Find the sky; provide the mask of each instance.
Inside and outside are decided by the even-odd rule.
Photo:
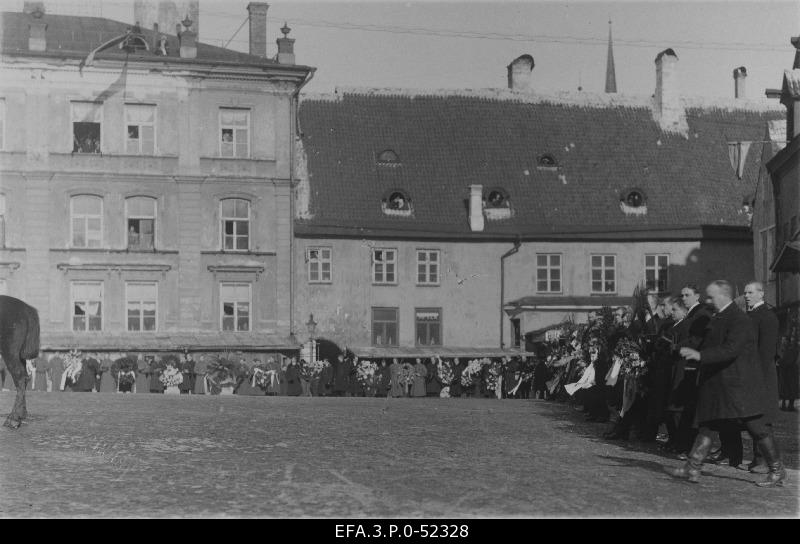
[[[800,34],[800,1],[710,2],[706,1],[616,2],[588,1],[581,2],[431,1],[401,2],[370,1],[355,2],[272,0],[268,11],[268,57],[277,54],[276,40],[285,21],[292,29],[297,63],[318,68],[305,92],[331,92],[338,87],[410,88],[417,89],[474,89],[507,87],[507,64],[524,53],[534,56],[533,90],[545,92],[571,91],[604,92],[609,18],[612,22],[617,88],[620,94],[652,96],[655,86],[655,56],[669,46],[677,53],[681,94],[714,97],[733,97],[733,69],[744,65],[747,70],[747,97],[763,99],[765,88],[780,88],[783,71],[792,67],[795,52],[789,37]],[[199,41],[243,51],[248,50],[247,0],[200,0]],[[45,0],[48,12],[100,16],[133,23],[133,0]],[[3,10],[21,10],[23,0],[0,0]]]

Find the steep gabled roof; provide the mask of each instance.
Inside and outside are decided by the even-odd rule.
[[[747,108],[684,101],[689,130],[685,134],[665,133],[653,119],[651,100],[582,93],[570,96],[538,97],[511,92],[388,92],[353,91],[333,96],[308,96],[301,102],[300,119],[309,178],[309,210],[297,223],[298,234],[337,232],[437,233],[471,236],[468,220],[468,185],[503,188],[509,194],[513,215],[508,219],[488,219],[482,236],[508,234],[537,235],[603,231],[612,233],[709,227],[746,227],[749,223],[741,204],[752,193],[760,166],[760,146],[751,145],[742,181],[731,167],[727,142],[763,139],[766,122],[784,117],[780,106],[751,105]],[[381,200],[390,188],[404,189],[413,202],[412,216],[386,215],[381,209]],[[624,213],[619,200],[631,188],[645,194],[647,211],[643,214]],[[377,154],[389,148],[399,155],[400,165],[383,166],[376,163]],[[539,156],[550,153],[558,163],[557,169],[536,167]]]
[[[28,45],[30,15],[17,12],[2,12],[0,16],[2,20],[0,27],[0,52],[9,55],[27,55],[68,58],[84,58],[92,50],[110,39],[125,34],[133,25],[104,18],[46,14],[39,20],[47,24],[47,48],[45,52],[30,52]],[[168,57],[157,56],[151,51],[145,51],[129,54],[129,60],[162,62],[166,60],[173,61],[202,63],[209,62],[220,62],[253,65],[277,65],[274,60],[197,42],[197,56],[193,59],[180,59],[178,36],[160,31],[159,34],[167,37]],[[113,47],[98,54],[96,59],[126,59],[126,53],[118,48]],[[141,29],[141,33],[152,49],[157,36],[152,29]]]

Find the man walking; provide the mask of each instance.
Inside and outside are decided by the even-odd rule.
[[[766,394],[765,399],[766,403],[764,416],[766,424],[771,426],[777,417],[778,399],[779,398],[777,372],[775,359],[777,350],[779,323],[773,309],[764,302],[763,284],[754,280],[745,287],[744,296],[748,306],[747,316],[752,320],[756,336],[757,348],[764,377]],[[752,472],[761,463],[755,438],[753,444],[753,459],[747,468]],[[741,433],[737,433],[740,448],[741,450]]]
[[[759,448],[769,468],[767,478],[756,485],[763,487],[781,486],[786,477],[786,472],[781,461],[776,442],[769,427],[765,423],[765,385],[756,347],[755,335],[751,321],[733,302],[733,289],[729,282],[722,280],[711,282],[706,291],[717,311],[711,319],[709,334],[701,351],[687,347],[681,348],[680,353],[685,359],[698,361],[700,365],[700,380],[696,413],[696,420],[699,426],[698,435],[684,467],[670,471],[674,477],[686,478],[695,483],[699,481],[702,464],[712,445],[711,432],[719,430],[732,422],[742,425],[755,437]]]

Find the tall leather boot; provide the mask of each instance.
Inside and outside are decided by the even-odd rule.
[[[772,435],[768,436],[758,441],[759,447],[768,467],[769,471],[765,480],[761,482],[755,484],[760,487],[771,487],[782,486],[787,474],[781,460],[776,441]]]
[[[700,477],[702,465],[712,446],[712,439],[708,436],[699,433],[696,438],[693,446],[688,456],[686,464],[682,467],[677,469],[673,469],[670,473],[673,477],[680,478],[686,478],[693,483],[698,483]]]

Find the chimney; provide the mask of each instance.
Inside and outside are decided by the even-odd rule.
[[[794,66],[792,70],[785,70],[783,80],[780,98],[780,102],[786,107],[786,140],[792,140],[800,134],[800,36],[791,38],[791,43],[796,49],[796,53]]]
[[[24,7],[24,12],[29,15],[29,34],[28,47],[30,51],[45,52],[47,47],[46,36],[47,23],[43,22],[44,12],[43,2],[25,2]]]
[[[532,76],[532,71],[534,67],[534,60],[532,56],[528,54],[523,54],[507,66],[508,74],[508,88],[513,90],[526,91],[531,90]]]
[[[263,2],[250,2],[247,6],[249,17],[249,54],[256,55],[265,58],[267,53],[267,11],[270,4]]]
[[[686,124],[685,115],[680,98],[677,67],[678,58],[673,49],[669,48],[658,54],[655,60],[656,68],[656,82],[654,112],[654,117],[664,131],[682,131]]]
[[[476,232],[480,232],[484,230],[483,201],[483,187],[479,184],[469,185],[470,189],[469,206],[469,222],[471,231]]]
[[[735,86],[735,99],[742,99],[746,98],[745,87],[745,82],[747,75],[746,68],[743,66],[734,69],[733,74]]]
[[[196,58],[197,54],[196,39],[196,33],[191,30],[193,22],[188,16],[180,23],[187,29],[184,31],[179,33],[179,56],[182,58]]]
[[[277,59],[278,63],[283,64],[291,65],[295,64],[295,57],[293,47],[295,40],[288,38],[288,35],[291,30],[285,22],[284,26],[280,29],[283,34],[283,37],[276,40],[278,47],[278,54]]]

